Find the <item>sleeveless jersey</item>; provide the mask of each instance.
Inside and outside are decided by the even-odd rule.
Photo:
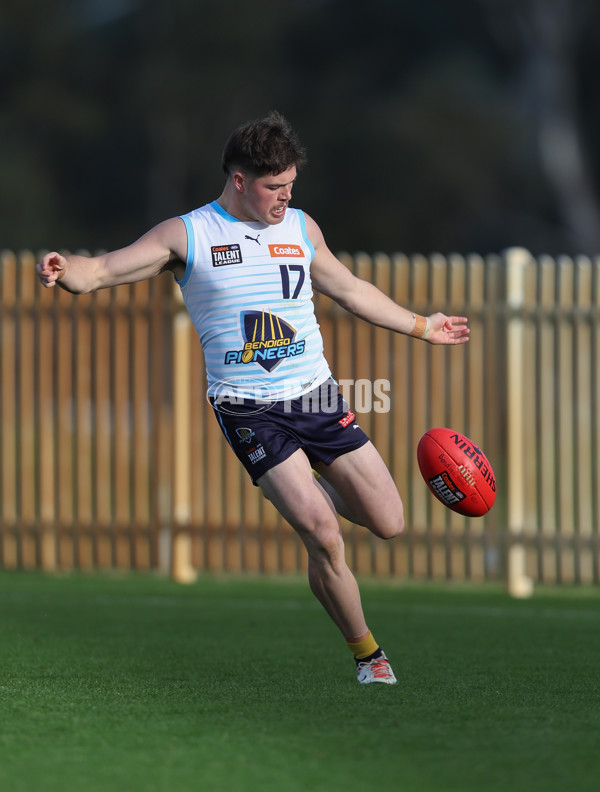
[[[181,217],[187,230],[188,248],[185,274],[179,282],[185,304],[201,342],[206,363],[209,397],[275,401],[298,398],[327,380],[332,375],[323,354],[323,341],[314,311],[310,269],[314,249],[307,236],[304,213],[288,208],[281,223],[275,225],[237,220],[214,201]]]

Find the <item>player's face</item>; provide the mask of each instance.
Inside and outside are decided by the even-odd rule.
[[[262,176],[252,178],[244,177],[243,188],[241,195],[241,200],[243,211],[246,216],[244,219],[262,222],[269,224],[278,224],[284,219],[285,213],[291,197],[293,185],[296,178],[296,167],[294,166],[279,174]]]

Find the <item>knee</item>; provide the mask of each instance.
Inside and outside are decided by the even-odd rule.
[[[404,516],[403,509],[401,508],[392,512],[387,512],[379,517],[372,525],[368,526],[375,535],[385,540],[393,539],[402,533],[404,529]]]
[[[310,534],[310,539],[306,543],[309,555],[314,561],[318,561],[332,567],[336,567],[340,563],[345,563],[345,551],[343,538],[337,521],[329,521],[315,527]]]

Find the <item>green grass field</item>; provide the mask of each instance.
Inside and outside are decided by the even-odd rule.
[[[0,789],[13,792],[126,790],[130,792],[208,790],[212,792],[385,791],[583,792],[600,789],[600,590],[543,590],[529,601],[513,601],[498,588],[361,584],[369,624],[392,660],[400,684],[360,686],[355,681],[352,657],[302,580],[207,579],[186,588],[156,577],[47,576],[0,572]]]

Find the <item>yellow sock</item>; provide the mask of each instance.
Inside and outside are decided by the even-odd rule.
[[[376,652],[380,647],[369,630],[361,639],[354,641],[347,641],[347,644],[356,659],[359,660],[368,657]]]

